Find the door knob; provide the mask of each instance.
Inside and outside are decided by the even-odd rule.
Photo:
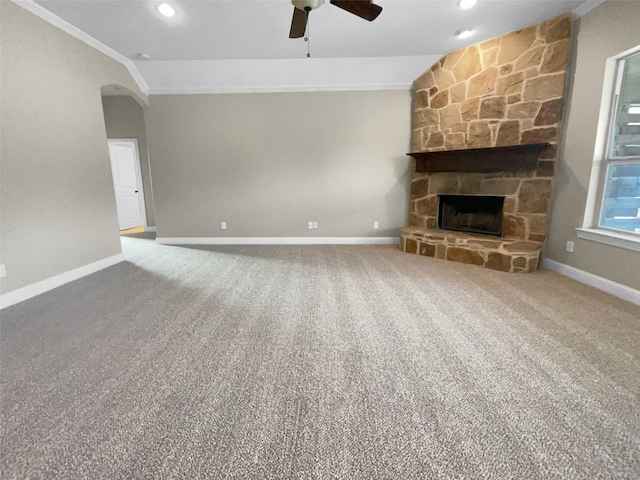
[[[137,190],[135,190],[134,193],[139,193],[139,191]]]

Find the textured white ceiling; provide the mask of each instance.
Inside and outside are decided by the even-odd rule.
[[[168,19],[160,16],[154,7],[161,2],[142,0],[36,0],[40,5],[132,60],[140,53],[148,53],[152,60],[262,59],[298,58],[306,56],[306,45],[303,39],[288,39],[293,7],[289,0],[173,0],[178,15]],[[457,29],[476,28],[478,34],[468,43],[502,34],[578,8],[588,0],[480,0],[475,8],[465,11],[457,7],[457,0],[377,0],[383,11],[376,21],[368,22],[326,3],[310,14],[311,54],[319,58],[406,56],[440,54],[459,48],[461,41],[453,34]]]
[[[167,0],[176,7],[177,15],[168,19],[161,16],[155,8],[161,0],[34,0],[41,6],[136,63],[150,87],[162,90],[162,79],[152,75],[180,67],[186,61],[197,61],[211,70],[230,67],[238,69],[237,75],[254,75],[266,64],[253,61],[303,59],[307,61],[307,43],[302,39],[288,39],[288,33],[294,6],[287,0]],[[440,56],[449,51],[566,13],[584,11],[603,0],[480,0],[471,11],[457,8],[457,0],[376,0],[384,10],[374,22],[368,22],[329,4],[328,0],[310,15],[310,48],[312,59],[354,59],[354,70],[361,58],[418,57]],[[475,28],[475,35],[463,41],[453,35],[457,30]],[[239,67],[238,61],[254,62],[253,67]],[[145,62],[139,60],[139,54],[148,54],[152,60]],[[344,62],[333,62],[337,65],[345,66]]]

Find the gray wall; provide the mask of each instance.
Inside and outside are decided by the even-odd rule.
[[[2,124],[0,135],[1,176],[0,183],[0,262],[6,265],[7,276],[0,281],[0,291],[4,293],[117,254],[121,251],[102,106],[100,88],[107,84],[118,84],[143,97],[126,68],[120,64],[10,2],[0,0],[0,80],[1,84],[0,109]]]
[[[640,253],[577,238],[575,228],[582,227],[592,166],[594,157],[601,156],[596,141],[600,115],[601,94],[603,90],[605,75],[605,64],[607,59],[640,44],[640,32],[637,21],[640,16],[640,2],[609,0],[579,19],[573,27],[577,33],[574,43],[575,72],[569,99],[568,110],[565,114],[566,127],[560,152],[555,184],[549,237],[546,256],[550,259],[640,290]],[[567,240],[575,241],[574,253],[564,252]]]
[[[410,150],[411,95],[409,91],[362,91],[358,92],[339,92],[203,95],[162,95],[150,97],[151,107],[146,113],[154,191],[158,237],[322,237],[399,236],[399,228],[407,226],[410,159],[404,154]],[[307,230],[307,221],[319,221],[318,230]],[[228,230],[220,230],[220,221],[228,222]],[[380,222],[380,230],[372,230],[374,220]]]
[[[130,96],[104,96],[102,100],[106,127],[107,138],[112,139],[134,138],[138,140],[145,206],[147,223],[148,226],[155,226],[155,220],[152,185],[147,144],[147,138],[143,110],[139,103]]]

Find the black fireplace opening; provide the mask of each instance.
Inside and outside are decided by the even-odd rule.
[[[498,236],[502,235],[502,225],[504,196],[468,195],[438,195],[438,228],[457,231],[479,233]]]

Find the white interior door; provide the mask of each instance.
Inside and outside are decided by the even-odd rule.
[[[119,226],[120,230],[124,230],[145,224],[144,219],[144,208],[137,140],[109,140],[108,145],[112,171]]]

